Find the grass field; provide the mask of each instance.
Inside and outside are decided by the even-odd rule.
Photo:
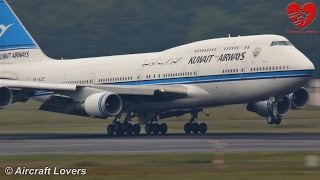
[[[299,180],[303,179],[310,180],[318,180],[320,176],[320,168],[310,169],[306,168],[304,164],[305,158],[309,153],[290,153],[233,153],[224,155],[224,166],[216,166],[211,161],[218,156],[214,154],[162,154],[140,155],[110,155],[66,156],[0,156],[0,168],[3,169],[8,166],[12,166],[14,169],[18,166],[43,168],[47,166],[53,168],[56,166],[59,168],[86,168],[86,175],[68,176],[12,176],[8,176],[1,172],[0,179],[88,179],[129,180],[133,179],[146,180],[150,179],[161,180],[167,179],[184,180],[210,180],[214,179],[245,180],[254,179],[265,180],[269,179],[276,180]],[[319,156],[320,152],[315,152],[311,154]]]
[[[320,108],[312,107],[297,111],[291,111],[288,116],[285,117],[281,126],[270,126],[266,124],[265,119],[253,113],[246,111],[246,107],[243,105],[219,107],[204,111],[210,114],[210,118],[200,113],[200,120],[207,123],[209,127],[209,132],[244,132],[248,133],[253,132],[320,132]],[[32,101],[25,104],[18,103],[13,105],[6,109],[0,111],[0,133],[81,133],[105,133],[105,128],[106,124],[112,122],[111,118],[107,120],[100,120],[88,118],[50,113],[38,111],[39,103]],[[163,120],[169,125],[169,133],[183,132],[183,125],[190,119],[190,115]]]

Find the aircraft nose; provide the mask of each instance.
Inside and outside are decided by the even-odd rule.
[[[300,51],[299,55],[300,54],[299,58],[300,60],[300,69],[303,70],[309,70],[314,71],[315,69],[315,67],[311,60],[302,53]]]
[[[315,67],[311,60],[309,60],[309,59],[305,57],[303,61],[301,62],[300,67],[301,70],[305,70],[308,75],[313,76],[315,72]]]
[[[310,59],[306,58],[303,64],[303,68],[307,70],[315,70],[315,66],[314,65]]]

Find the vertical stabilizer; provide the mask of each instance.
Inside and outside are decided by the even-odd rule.
[[[49,59],[42,51],[15,14],[5,0],[0,0],[0,64],[7,63],[5,64],[18,63],[22,63],[47,60]]]

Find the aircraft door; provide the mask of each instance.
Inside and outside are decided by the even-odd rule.
[[[247,78],[248,66],[248,62],[247,61],[243,61],[241,62],[240,75],[241,79],[246,79]]]
[[[141,69],[138,69],[137,80],[137,84],[143,84],[143,80],[145,77],[144,76],[144,72],[143,68],[139,68]]]
[[[193,68],[192,76],[194,77],[194,81],[196,82],[199,81],[199,76],[200,66],[201,65],[198,64],[194,65],[194,70]]]
[[[91,79],[89,80],[89,84],[96,84],[96,78],[95,80],[96,76],[95,73],[91,73],[90,76]]]

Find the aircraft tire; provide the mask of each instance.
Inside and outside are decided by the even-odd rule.
[[[281,124],[282,118],[281,117],[277,117],[279,118],[274,119],[274,124],[279,125]]]
[[[107,127],[107,132],[109,136],[114,136],[115,132],[115,128],[113,124],[109,124]]]
[[[145,125],[145,130],[146,134],[150,135],[151,133],[152,135],[152,129],[153,131],[152,124],[149,123]]]
[[[192,126],[192,131],[194,134],[198,134],[199,132],[199,126],[201,126],[197,123],[193,123]]]
[[[272,125],[274,124],[274,119],[271,117],[267,117],[267,124]]]
[[[132,124],[128,123],[127,127],[126,134],[130,136],[133,135],[134,128]]]
[[[154,135],[158,135],[160,131],[160,125],[158,124],[153,124],[152,127],[152,131]]]
[[[201,123],[199,126],[199,130],[201,134],[205,134],[207,131],[207,124],[205,123]]]
[[[160,125],[160,129],[159,129],[161,134],[164,135],[167,133],[168,129],[168,128],[167,124],[163,123]]]
[[[114,127],[115,125],[115,133],[117,136],[121,136],[123,133],[122,125],[121,122],[115,122]]]
[[[133,127],[133,134],[135,135],[139,135],[141,131],[141,126],[138,124],[134,124]]]
[[[129,127],[130,123],[129,123],[125,121],[125,123],[124,121],[121,125],[122,132],[127,135],[128,135],[129,130],[130,132]]]
[[[184,130],[186,134],[190,134],[192,130],[192,124],[190,123],[186,123],[184,126]]]

